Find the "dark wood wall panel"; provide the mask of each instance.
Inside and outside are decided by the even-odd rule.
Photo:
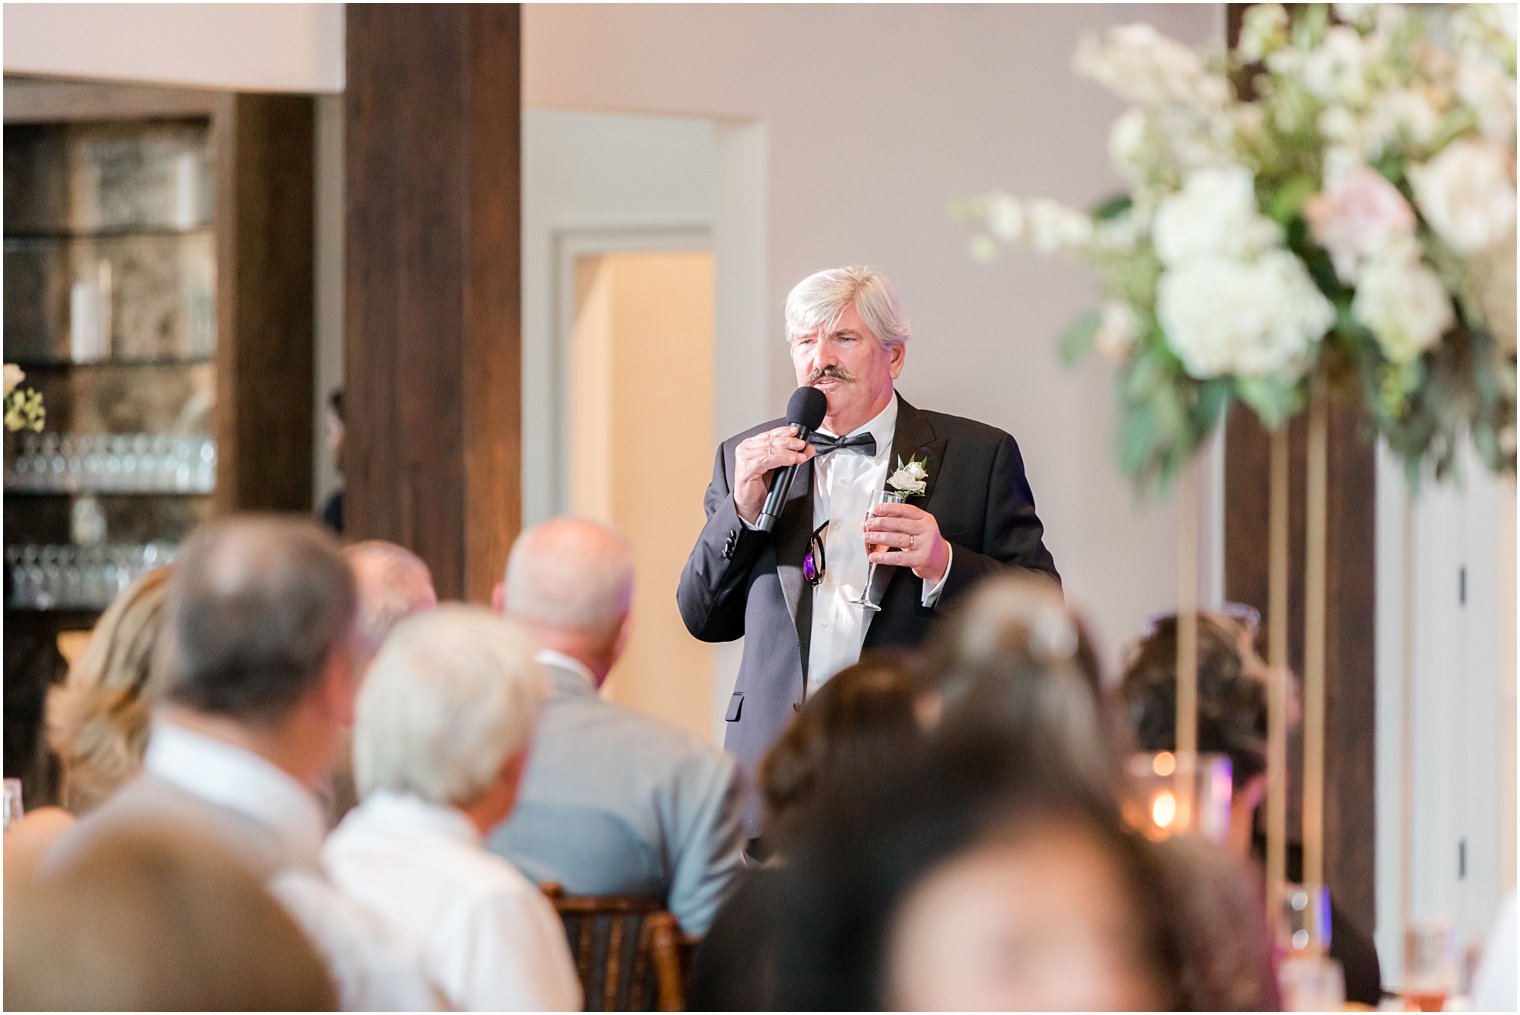
[[[219,453],[215,502],[219,513],[235,510],[312,511],[312,412],[314,372],[314,103],[310,96],[229,94],[218,96],[213,139],[216,180],[218,284],[225,289],[218,297],[217,430]]]
[[[1326,877],[1338,906],[1370,934],[1375,916],[1375,647],[1376,543],[1375,453],[1350,407],[1336,401],[1330,412],[1327,570],[1326,751]],[[1237,408],[1228,421],[1225,462],[1225,593],[1230,600],[1252,604],[1266,612],[1268,588],[1269,439],[1249,412]],[[1290,425],[1290,660],[1296,674],[1303,673],[1306,423],[1301,419]],[[1290,738],[1290,830],[1297,837],[1301,811],[1301,736]]]
[[[347,18],[345,315],[346,535],[391,539],[415,550],[430,564],[440,596],[485,600],[520,524],[520,99],[519,9],[504,5],[349,5]]]

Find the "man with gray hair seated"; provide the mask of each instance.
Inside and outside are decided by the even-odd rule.
[[[487,844],[539,882],[559,882],[570,895],[645,895],[663,898],[686,934],[703,935],[744,867],[740,806],[742,798],[736,766],[726,755],[685,731],[604,700],[597,694],[622,653],[628,634],[634,575],[632,551],[621,535],[595,522],[566,517],[524,531],[512,549],[503,583],[496,588],[494,604],[530,632],[551,687],[518,807],[512,818],[493,831]]]
[[[329,873],[341,889],[379,915],[412,951],[425,974],[455,1010],[579,1010],[583,998],[561,923],[545,896],[509,864],[481,848],[483,834],[512,812],[545,689],[527,637],[512,624],[481,607],[452,604],[402,622],[382,647],[359,694],[354,732],[355,771],[362,802],[329,838],[323,854]]]
[[[141,775],[68,831],[43,864],[64,864],[116,829],[182,823],[211,837],[265,884],[312,941],[334,980],[340,1004],[347,1010],[432,1010],[437,1000],[376,918],[339,893],[322,874],[320,853],[325,827],[315,790],[326,782],[353,710],[356,679],[352,645],[356,610],[354,580],[334,539],[311,522],[268,514],[223,519],[200,528],[185,544],[169,582],[167,612],[157,664],[163,668],[164,702],[154,723]]]
[[[344,549],[344,556],[353,572],[358,596],[357,636],[355,640],[356,665],[361,679],[390,632],[407,616],[433,609],[438,602],[430,571],[420,557],[398,544],[376,539],[352,544]],[[334,827],[358,802],[353,775],[351,742],[346,740],[333,771],[329,791],[323,796],[329,828]]]

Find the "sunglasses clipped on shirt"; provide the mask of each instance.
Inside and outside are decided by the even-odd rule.
[[[809,548],[802,562],[803,575],[811,587],[816,588],[823,580],[826,574],[825,535],[829,522],[826,520],[814,530],[810,539]]]

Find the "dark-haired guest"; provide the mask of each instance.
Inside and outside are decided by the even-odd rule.
[[[867,774],[919,736],[915,682],[908,672],[885,654],[867,653],[861,661],[840,672],[807,699],[795,718],[760,763],[759,781],[766,808],[767,839],[771,841],[825,784]]]
[[[957,736],[900,752],[895,761],[848,785],[832,785],[809,805],[814,814],[772,883],[774,965],[769,1003],[782,1010],[1126,1010],[1171,1008],[1181,958],[1148,844],[1126,829],[1111,802],[1097,797],[1057,761],[1026,753],[1018,765],[994,770],[981,765],[981,747]]]
[[[925,663],[917,671],[926,712],[942,735],[959,736],[987,751],[986,765],[1009,765],[1028,755],[1057,760],[1099,797],[1117,799],[1128,744],[1120,725],[1109,715],[1101,690],[1102,681],[1092,640],[1079,618],[1066,607],[1059,591],[1048,583],[1029,576],[1008,575],[986,581],[976,589],[931,644]],[[1023,750],[1011,755],[1002,749],[1005,742],[1018,742]]]
[[[1242,648],[1251,644],[1237,620],[1229,615],[1204,613],[1198,616],[1198,750],[1221,754],[1231,761],[1233,786],[1228,847],[1241,861],[1259,855],[1262,843],[1253,837],[1253,822],[1266,791],[1267,688],[1260,659]],[[1140,748],[1154,752],[1176,749],[1176,669],[1179,623],[1174,615],[1157,620],[1150,631],[1132,650],[1117,694]],[[1330,955],[1343,966],[1347,1000],[1374,1006],[1381,1001],[1380,965],[1372,939],[1339,908],[1332,892]],[[1301,851],[1295,847],[1289,849],[1287,878],[1301,878]]]
[[[868,653],[861,661],[842,670],[808,699],[760,764],[759,779],[767,813],[765,843],[773,848],[764,865],[751,871],[721,910],[695,955],[691,999],[696,1010],[769,1010],[775,988],[776,866],[785,862],[791,837],[805,833],[813,801],[840,785],[853,786],[871,777],[920,740],[915,682],[897,660],[884,654]]]

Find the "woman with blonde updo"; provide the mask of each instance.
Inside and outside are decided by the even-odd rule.
[[[119,594],[98,621],[85,651],[71,667],[64,683],[51,691],[47,706],[47,739],[59,762],[61,774],[59,803],[76,817],[96,807],[140,771],[149,736],[151,712],[161,694],[152,662],[163,623],[170,564],[146,572]]]

